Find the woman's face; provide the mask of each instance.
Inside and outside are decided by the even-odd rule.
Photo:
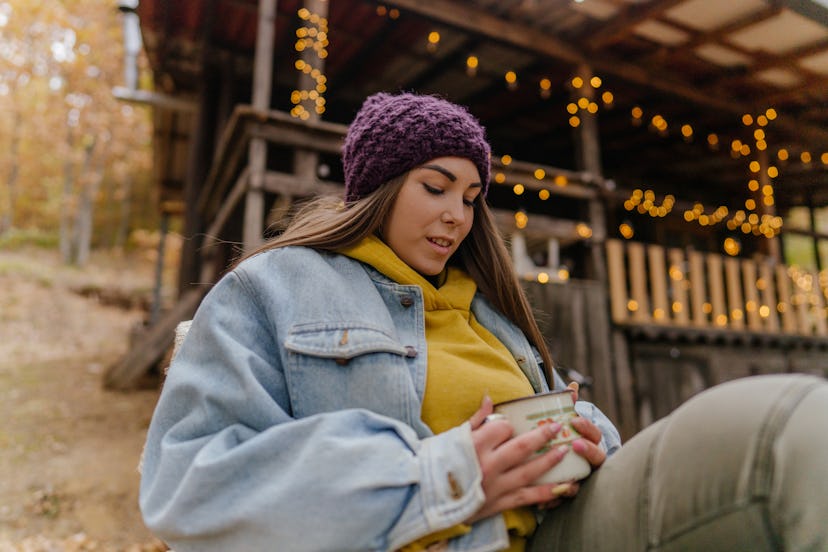
[[[457,157],[439,157],[413,169],[409,172],[397,196],[388,219],[383,227],[383,239],[400,259],[421,274],[428,276],[439,274],[471,229],[474,217],[474,205],[482,190],[479,174],[474,164],[468,159]]]

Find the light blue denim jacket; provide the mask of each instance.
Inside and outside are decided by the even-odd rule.
[[[296,551],[392,550],[428,534],[464,521],[484,503],[481,478],[468,423],[435,436],[419,418],[427,370],[423,301],[420,287],[395,283],[372,268],[348,257],[290,246],[256,255],[220,280],[203,301],[170,369],[149,429],[142,474],[140,504],[146,525],[178,552],[291,550]],[[509,348],[537,393],[547,389],[537,355],[520,330],[477,295],[471,305],[476,318]],[[509,541],[500,515],[475,523],[471,532],[450,542],[449,550],[483,551],[503,549]],[[577,411],[593,420],[604,433],[604,445],[611,453],[621,444],[616,430],[602,413],[589,403],[579,402]],[[554,387],[565,386],[557,375]]]

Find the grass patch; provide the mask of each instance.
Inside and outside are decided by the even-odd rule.
[[[19,249],[28,246],[32,246],[51,249],[57,248],[59,244],[59,237],[58,233],[35,229],[18,229],[14,228],[8,230],[0,235],[0,248],[5,249]]]

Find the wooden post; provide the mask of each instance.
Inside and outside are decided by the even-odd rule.
[[[602,181],[602,166],[599,135],[597,115],[590,113],[586,110],[579,111],[580,125],[575,128],[576,162],[579,169],[585,172],[597,182]],[[603,199],[599,193],[594,198],[590,199],[588,209],[589,221],[592,232],[590,252],[591,257],[590,270],[592,278],[607,285],[607,271],[603,248],[603,244],[606,239],[606,217]],[[573,101],[577,103],[579,97],[584,97],[593,102],[596,96],[596,91],[590,84],[593,74],[592,69],[586,65],[580,65],[575,73],[583,80],[584,84],[578,89],[572,89]]]
[[[669,274],[671,282],[671,289],[673,296],[673,304],[670,306],[673,314],[673,319],[675,324],[681,326],[687,326],[689,322],[690,304],[688,300],[688,295],[689,281],[686,276],[684,267],[685,263],[685,257],[684,252],[680,249],[671,249],[668,254],[670,262]]]
[[[664,248],[658,245],[650,245],[647,249],[648,254],[650,282],[650,286],[652,293],[652,315],[653,321],[657,324],[667,324],[670,320],[670,310],[668,302],[667,285],[667,273],[665,265],[665,255]]]
[[[756,261],[749,259],[742,260],[742,281],[745,294],[745,307],[747,323],[747,327],[753,331],[758,331],[762,330],[761,304],[757,287],[757,272]],[[769,309],[764,311],[766,316],[770,314]],[[764,286],[768,284],[763,282]]]
[[[205,76],[200,83],[197,113],[192,120],[184,190],[184,205],[183,242],[179,265],[178,286],[179,296],[194,285],[198,284],[202,261],[200,253],[205,223],[197,206],[202,187],[208,173],[210,154],[213,146],[214,122],[213,104],[217,93],[214,79]],[[185,117],[182,113],[173,115],[173,120],[177,121]]]
[[[628,250],[631,298],[635,302],[631,304],[632,310],[632,319],[637,322],[642,323],[646,323],[651,321],[649,301],[647,290],[647,273],[644,244],[639,243],[628,243]]]
[[[606,244],[606,249],[608,268],[610,297],[612,320],[616,323],[622,323],[628,320],[628,310],[627,306],[628,300],[627,288],[626,284],[627,278],[625,267],[624,254],[624,243],[618,240],[608,240]]]
[[[784,265],[776,265],[775,269],[776,283],[779,301],[778,308],[781,313],[783,333],[796,333],[797,327],[797,322],[792,301],[791,290],[791,282],[788,274],[787,269]]]
[[[275,36],[275,25],[277,0],[259,0],[258,13],[258,22],[254,66],[252,101],[253,108],[263,112],[269,110],[271,95],[273,63],[273,51]],[[244,250],[249,251],[261,244],[264,218],[264,196],[263,185],[267,162],[266,143],[263,138],[252,138],[249,147],[249,155],[250,180],[246,198],[243,231]]]
[[[742,294],[740,272],[740,261],[735,258],[724,258],[726,283],[727,301],[731,327],[740,330],[744,328],[745,322],[745,307]]]
[[[779,320],[778,299],[777,301],[776,287],[771,264],[766,260],[761,263],[759,268],[760,278],[762,284],[760,288],[761,298],[761,302],[760,309],[767,306],[766,316],[762,316],[764,311],[760,310],[760,315],[764,320],[764,328],[769,332],[776,333],[780,326]]]
[[[722,268],[722,259],[720,255],[716,254],[707,254],[707,263],[708,279],[710,294],[710,302],[712,305],[712,315],[713,325],[722,328],[726,327],[729,319],[726,306]]]
[[[709,325],[709,319],[705,311],[706,295],[706,290],[703,253],[692,250],[689,254],[689,266],[691,289],[690,287],[693,325],[700,327],[705,327]]]
[[[622,434],[627,437],[631,437],[636,418],[634,407],[634,380],[629,362],[626,338],[619,329],[610,327],[608,342],[612,343],[611,353],[614,381],[608,376],[606,381],[596,382],[601,386],[612,386],[617,398],[616,402],[619,414]],[[591,227],[589,275],[612,293],[618,293],[618,285],[624,286],[624,282],[610,282],[608,278],[607,262],[604,246],[607,238],[604,200],[601,194],[597,194],[589,200],[588,209],[589,223]],[[600,145],[597,116],[584,110],[580,117],[581,123],[575,130],[575,140],[577,156],[576,165],[596,182],[603,182]],[[583,63],[577,69],[576,73],[584,82],[582,87],[573,91],[573,96],[581,94],[593,102],[597,93],[590,83],[593,73],[592,69]],[[613,305],[613,318],[618,320],[617,306]]]

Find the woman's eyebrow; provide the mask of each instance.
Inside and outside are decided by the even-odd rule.
[[[457,180],[457,177],[450,171],[443,167],[439,165],[434,164],[422,165],[421,168],[426,169],[430,169],[440,173],[447,177],[447,178],[453,182]]]
[[[456,175],[447,169],[439,165],[435,164],[428,164],[420,167],[420,168],[433,170],[442,174],[447,177],[450,181],[455,182],[457,179]],[[482,183],[474,183],[468,187],[482,187]]]

